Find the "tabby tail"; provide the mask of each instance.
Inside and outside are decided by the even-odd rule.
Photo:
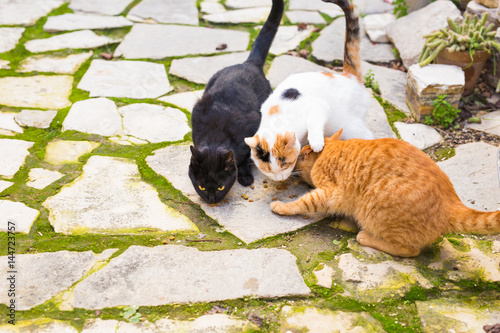
[[[455,210],[454,210],[452,218],[454,231],[457,232],[484,234],[493,234],[500,233],[500,211],[490,212],[485,212],[479,211],[469,208],[462,204]]]

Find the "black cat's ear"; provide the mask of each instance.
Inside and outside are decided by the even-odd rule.
[[[235,164],[235,162],[234,155],[232,151],[230,151],[223,156],[223,157],[227,166],[231,166]]]
[[[200,159],[200,154],[199,150],[195,147],[191,145],[190,148],[192,155],[191,160],[191,164],[197,164],[199,159]]]

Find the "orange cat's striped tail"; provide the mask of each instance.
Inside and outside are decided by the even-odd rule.
[[[325,2],[330,2],[338,5],[344,12],[346,20],[346,28],[344,50],[344,55],[343,72],[347,74],[351,74],[357,77],[360,82],[363,82],[361,71],[360,46],[360,34],[359,17],[352,4],[349,0],[322,0]]]
[[[485,212],[474,210],[463,205],[454,211],[453,215],[454,225],[453,227],[455,232],[486,234],[493,234],[500,233],[500,211],[490,212]]]

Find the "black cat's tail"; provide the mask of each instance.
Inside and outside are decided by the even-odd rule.
[[[346,28],[344,50],[344,54],[343,73],[355,75],[362,83],[360,49],[360,34],[359,17],[352,4],[349,0],[322,0],[325,2],[330,2],[338,5],[344,12],[346,20]]]
[[[264,66],[270,47],[279,27],[284,10],[284,0],[272,0],[272,6],[271,11],[263,27],[257,37],[252,48],[249,56],[246,61],[255,65],[261,68]]]

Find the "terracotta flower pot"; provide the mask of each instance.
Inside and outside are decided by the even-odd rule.
[[[445,64],[454,65],[458,66],[462,68],[465,74],[465,85],[463,95],[467,95],[471,93],[475,86],[483,68],[486,62],[490,58],[491,54],[484,50],[474,52],[474,60],[471,65],[471,59],[468,51],[453,52],[449,52],[447,47],[440,52],[436,58],[436,64]]]

